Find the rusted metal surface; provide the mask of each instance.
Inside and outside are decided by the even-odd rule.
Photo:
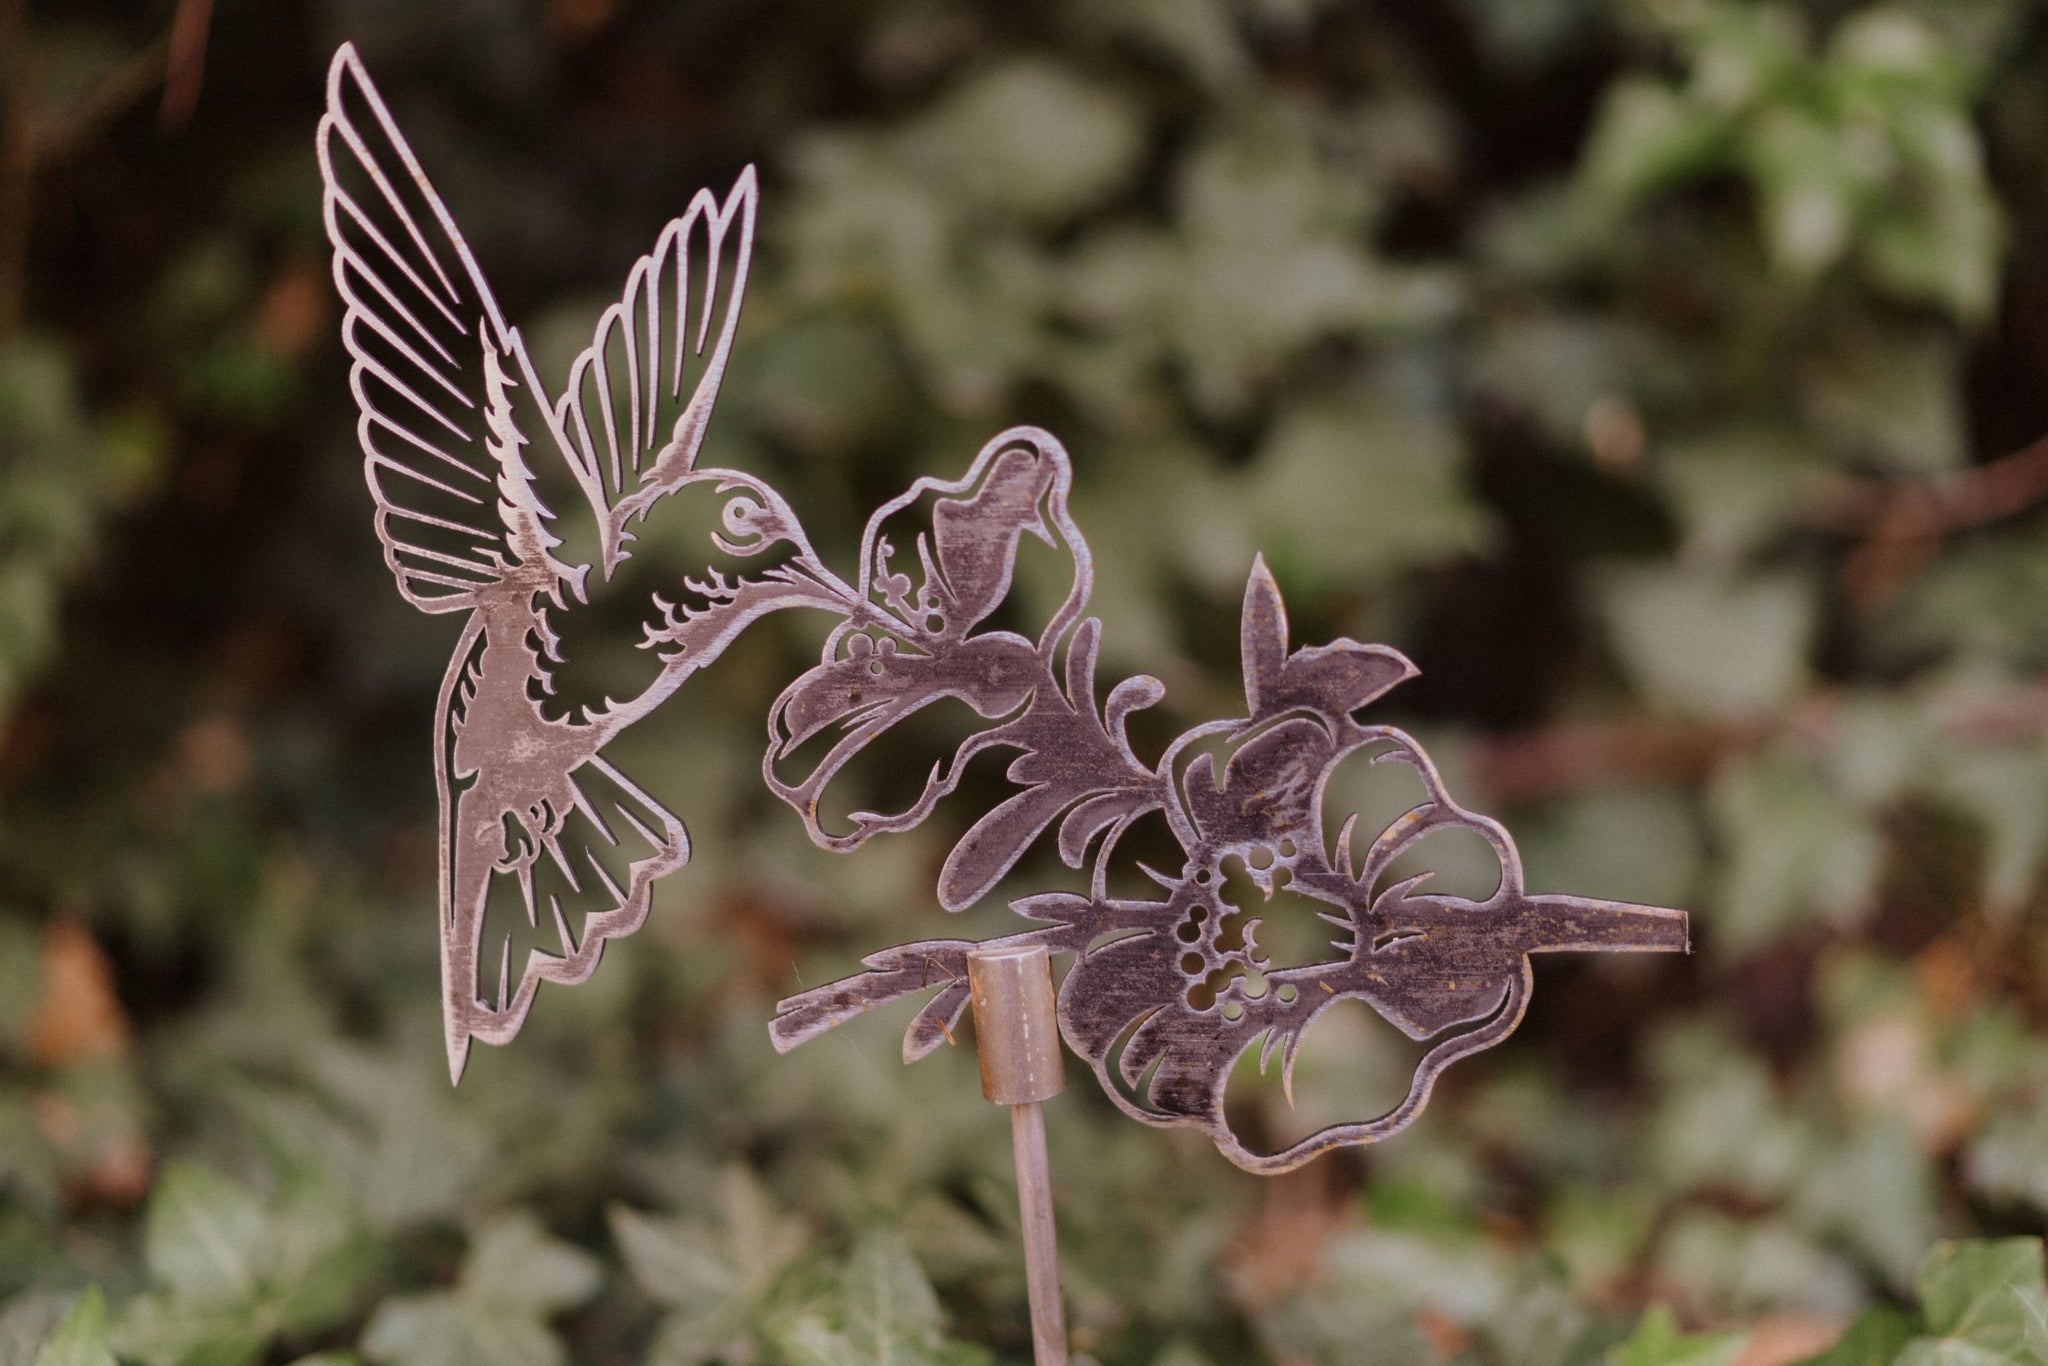
[[[985,1098],[997,1104],[1016,1105],[1048,1101],[1065,1090],[1050,954],[1042,944],[1024,944],[977,949],[967,955],[976,1044]]]
[[[785,606],[846,604],[853,592],[822,567],[780,496],[749,474],[694,465],[728,358],[750,261],[757,192],[751,167],[722,202],[701,192],[632,269],[621,301],[605,312],[559,399],[549,400],[518,332],[507,323],[468,247],[350,46],[335,55],[317,143],[334,264],[376,528],[402,596],[425,612],[459,614],[464,622],[439,693],[434,756],[439,797],[444,1018],[451,1074],[459,1078],[472,1039],[503,1044],[519,1030],[541,982],[579,983],[593,972],[604,944],[641,926],[654,882],[689,859],[684,825],[602,755],[603,748],[715,658],[748,623]],[[634,520],[688,485],[707,485],[725,500],[718,549],[745,558],[781,553],[761,574],[694,584],[700,604],[660,612],[644,643],[662,657],[660,675],[638,696],[563,715],[548,708],[561,622],[628,558]],[[536,492],[541,462],[579,489],[594,529],[594,565],[559,558],[567,528]],[[516,882],[530,923],[555,926],[556,939],[512,964],[509,936],[483,937],[493,885]],[[540,875],[566,892],[536,891]]]
[[[750,170],[723,201],[701,193],[634,269],[558,399],[549,399],[454,225],[350,48],[336,55],[319,146],[367,474],[386,558],[408,602],[464,621],[440,696],[435,754],[441,804],[443,980],[450,1069],[458,1076],[471,1039],[502,1044],[520,1028],[539,983],[583,981],[606,941],[639,927],[653,882],[688,860],[683,824],[603,757],[603,748],[707,665],[751,622],[792,607],[836,616],[820,659],[773,702],[762,776],[822,847],[843,852],[924,822],[978,755],[1005,753],[1014,793],[978,818],[946,857],[934,891],[947,911],[980,903],[1043,841],[1088,885],[1009,901],[1032,927],[979,947],[1038,947],[1073,960],[1058,989],[1059,1030],[1121,1108],[1147,1123],[1200,1127],[1241,1167],[1280,1172],[1332,1147],[1384,1138],[1413,1120],[1444,1067],[1509,1035],[1528,1003],[1532,954],[1551,951],[1685,951],[1687,919],[1676,910],[1529,892],[1506,829],[1458,805],[1413,737],[1359,715],[1416,671],[1396,650],[1349,640],[1295,646],[1277,583],[1261,561],[1251,566],[1240,625],[1245,714],[1193,726],[1148,760],[1132,745],[1125,723],[1166,691],[1143,674],[1099,692],[1090,550],[1068,509],[1072,470],[1061,443],[1036,427],[999,433],[955,480],[921,479],[870,517],[850,581],[823,565],[785,500],[751,474],[694,463],[731,346],[751,250],[757,190]],[[633,540],[627,525],[689,487],[723,500],[716,546],[742,568],[683,583],[686,606],[655,598],[645,643],[661,661],[655,680],[629,699],[568,713],[550,705],[559,624],[615,578]],[[1239,1058],[1278,1059],[1289,1088],[1301,1039],[1325,1010],[1358,999],[1427,1050],[1396,1105],[1266,1154],[1245,1145],[1224,1116],[1225,1083]],[[770,1030],[781,1051],[897,997],[933,993],[905,1037],[906,1061],[946,1042],[969,1002],[971,940],[944,937],[880,950],[857,976],[782,1001]],[[943,700],[965,704],[978,726],[903,809],[826,820],[825,795],[847,764],[912,716]],[[998,625],[1025,536],[1043,543],[1069,576],[1065,599],[1034,635]],[[1380,828],[1328,813],[1335,776],[1357,763],[1404,771],[1418,795]],[[1455,830],[1491,853],[1492,889],[1454,896],[1412,863]],[[559,932],[518,966],[483,926],[494,884],[516,886],[530,922]],[[1283,902],[1333,930],[1307,962],[1279,963],[1261,944],[1262,910]],[[1125,837],[1146,820],[1163,822],[1180,861],[1156,870],[1120,854]],[[541,474],[562,475],[588,506],[592,524],[559,523],[536,492]],[[544,883],[576,889],[578,924]],[[583,563],[564,556],[573,535],[593,547]]]
[[[885,637],[853,654],[841,642],[776,705],[777,750],[848,720],[854,728],[824,762],[840,764],[944,689],[997,722],[967,741],[906,814],[858,816],[845,836],[816,827],[817,779],[777,787],[803,810],[821,841],[854,842],[919,821],[975,752],[998,746],[1018,752],[1006,772],[1021,790],[980,819],[955,846],[939,877],[940,904],[959,910],[983,897],[1031,845],[1050,833],[1065,863],[1090,869],[1090,890],[1022,896],[1010,908],[1039,926],[979,946],[1036,944],[1074,959],[1058,990],[1060,1029],[1118,1106],[1145,1123],[1201,1127],[1231,1160],[1252,1171],[1282,1172],[1330,1148],[1386,1138],[1416,1117],[1445,1066],[1504,1039],[1522,1019],[1532,981],[1531,954],[1563,950],[1686,951],[1687,919],[1680,911],[1527,891],[1515,845],[1500,823],[1457,805],[1423,749],[1404,731],[1356,715],[1416,671],[1397,651],[1350,641],[1293,647],[1279,590],[1262,561],[1252,566],[1240,626],[1246,714],[1188,729],[1149,765],[1135,753],[1124,727],[1130,713],[1164,695],[1149,676],[1122,681],[1098,704],[1094,673],[1099,625],[1082,614],[1090,575],[1078,535],[1074,594],[1036,643],[1007,632]],[[1277,1059],[1289,1088],[1300,1043],[1322,1012],[1348,998],[1362,999],[1411,1040],[1430,1041],[1405,1096],[1386,1113],[1331,1127],[1273,1153],[1245,1145],[1224,1114],[1225,1085],[1239,1058]],[[889,948],[865,959],[865,973],[783,1000],[770,1033],[783,1051],[889,1000],[938,989],[907,1031],[903,1056],[913,1062],[947,1039],[968,1001],[966,940],[936,939]],[[1348,761],[1401,766],[1415,778],[1421,798],[1376,833],[1326,811],[1330,780]],[[1452,829],[1479,840],[1497,864],[1497,886],[1476,898],[1433,891],[1428,868],[1406,868],[1401,860]],[[1147,869],[1158,895],[1112,895],[1119,841],[1142,817],[1162,815],[1183,856],[1171,873]],[[1261,907],[1283,893],[1335,930],[1317,961],[1279,967],[1260,946]],[[1065,525],[1066,455],[1042,433],[1009,433],[1016,460],[1047,469],[1033,501],[1006,514]]]
[[[1065,1366],[1069,1359],[1061,1295],[1050,1169],[1041,1103],[1063,1092],[1064,1080],[1050,956],[1043,944],[985,946],[968,952],[967,960],[976,1042],[986,1100],[1009,1107],[1036,1366]]]
[[[1013,1149],[1019,1194],[1020,1229],[1025,1255],[1027,1286],[1034,1350],[1034,1366],[1068,1366],[1069,1357],[1057,1251],[1050,1171],[1042,1104],[1033,1102],[1011,1106]]]

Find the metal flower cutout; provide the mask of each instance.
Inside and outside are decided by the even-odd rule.
[[[935,893],[948,911],[977,904],[1047,836],[1066,866],[1089,869],[1089,892],[1045,892],[1009,902],[1033,927],[1000,939],[1074,957],[1057,995],[1061,1032],[1122,1109],[1147,1123],[1201,1127],[1241,1167],[1280,1172],[1334,1146],[1375,1141],[1412,1121],[1444,1067],[1509,1035],[1526,1009],[1533,953],[1564,950],[1685,951],[1688,922],[1677,910],[1527,892],[1515,846],[1499,823],[1459,807],[1414,739],[1358,715],[1416,671],[1396,650],[1347,640],[1294,648],[1279,589],[1261,561],[1252,567],[1241,623],[1246,715],[1195,726],[1146,762],[1125,723],[1165,695],[1156,678],[1129,677],[1099,698],[1091,555],[1067,508],[1072,466],[1060,442],[1034,427],[1000,433],[956,480],[921,479],[870,517],[851,584],[823,564],[785,500],[752,475],[695,463],[733,340],[750,258],[757,188],[750,168],[723,202],[703,192],[663,231],[551,401],[456,227],[352,49],[336,53],[318,145],[374,522],[402,596],[426,612],[465,614],[435,715],[444,1014],[451,1074],[459,1078],[472,1039],[504,1044],[520,1029],[540,984],[585,981],[607,941],[639,928],[655,882],[689,858],[684,826],[602,754],[764,615],[795,607],[836,615],[820,661],[773,702],[762,776],[822,847],[843,852],[925,820],[981,753],[1005,752],[1015,792],[975,821],[944,861]],[[1302,1038],[1325,1010],[1358,998],[1427,1049],[1395,1108],[1262,1155],[1244,1144],[1224,1113],[1226,1083],[1241,1057],[1278,1058],[1289,1084]],[[658,665],[633,697],[575,710],[553,697],[565,625],[621,572],[639,522],[688,489],[720,503],[711,545],[737,567],[686,578],[649,598],[642,645]],[[905,1038],[906,1062],[945,1042],[968,1004],[965,939],[929,939],[872,954],[863,973],[782,1001],[769,1030],[782,1052],[885,1001],[932,991]],[[946,700],[966,705],[979,725],[900,812],[857,811],[830,829],[823,798],[846,764],[918,712]],[[1332,776],[1349,760],[1406,767],[1423,795],[1379,833],[1325,828]],[[1023,537],[1045,541],[1072,567],[1068,595],[1035,638],[990,623],[1008,600]],[[1437,891],[1413,857],[1446,829],[1475,835],[1498,861],[1497,887],[1477,899]],[[1182,857],[1153,898],[1110,894],[1120,844],[1138,821],[1162,816]],[[1260,907],[1285,891],[1337,931],[1308,962],[1281,965],[1262,947]],[[539,938],[514,967],[511,935],[489,928],[494,890],[509,894]],[[558,521],[539,491],[554,482],[589,504],[590,524]]]
[[[987,943],[1036,944],[1075,958],[1058,991],[1060,1031],[1121,1109],[1146,1123],[1200,1127],[1234,1163],[1258,1173],[1283,1172],[1333,1147],[1377,1141],[1415,1118],[1445,1066],[1504,1039],[1520,1022],[1532,983],[1530,954],[1560,950],[1687,951],[1687,916],[1677,910],[1526,891],[1514,842],[1499,823],[1458,806],[1420,745],[1398,728],[1362,723],[1356,714],[1416,671],[1396,650],[1349,641],[1291,649],[1283,601],[1263,561],[1254,564],[1244,599],[1241,652],[1248,714],[1186,731],[1149,766],[1132,751],[1124,721],[1164,693],[1151,677],[1127,679],[1096,704],[1097,620],[1079,618],[1089,582],[1085,546],[1076,539],[1076,590],[1035,647],[1035,678],[1017,636],[943,634],[835,650],[779,701],[776,754],[836,721],[849,731],[809,783],[776,789],[800,803],[818,839],[852,842],[920,819],[971,755],[993,745],[1020,751],[1006,772],[1022,789],[982,818],[954,848],[940,876],[940,903],[957,910],[977,900],[1058,820],[1057,852],[1072,868],[1091,860],[1091,892],[1025,895],[1010,908],[1039,926]],[[1400,1102],[1384,1114],[1325,1129],[1275,1153],[1254,1152],[1233,1129],[1223,1107],[1227,1081],[1241,1057],[1279,1058],[1290,1089],[1296,1051],[1319,1015],[1347,998],[1362,999],[1412,1040],[1432,1040]],[[835,838],[815,826],[816,788],[830,770],[943,689],[1004,720],[969,739],[912,810],[895,817],[855,816],[855,832]],[[888,948],[863,960],[867,972],[781,1001],[770,1034],[781,1051],[900,996],[937,991],[908,1028],[903,1057],[915,1062],[949,1038],[967,1005],[967,940],[937,939]],[[1350,758],[1411,768],[1424,796],[1374,837],[1359,839],[1355,815],[1332,834],[1323,819],[1331,776]],[[1498,858],[1498,886],[1479,900],[1432,891],[1428,869],[1405,871],[1399,862],[1431,836],[1452,827],[1475,834]],[[1284,887],[1339,932],[1318,961],[1277,967],[1259,943],[1258,901],[1231,900],[1235,880],[1269,903]],[[1163,813],[1185,859],[1174,875],[1151,873],[1164,895],[1143,900],[1110,896],[1108,876],[1120,837],[1142,816]],[[1047,511],[1063,526],[1066,455],[1041,432],[1015,431],[1013,460],[1047,463]],[[986,528],[989,544],[1014,546],[1013,523]]]

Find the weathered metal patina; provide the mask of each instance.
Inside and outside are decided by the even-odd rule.
[[[763,777],[822,847],[841,852],[922,823],[981,753],[1006,752],[1015,793],[976,820],[943,863],[935,899],[951,912],[982,902],[1041,839],[1090,886],[1011,900],[1031,927],[993,941],[1072,958],[1058,992],[1059,1030],[1121,1108],[1147,1123],[1201,1127],[1241,1167],[1280,1172],[1334,1146],[1371,1142],[1409,1123],[1446,1065],[1508,1036],[1527,1007],[1532,953],[1571,950],[1684,951],[1688,927],[1681,911],[1529,892],[1506,829],[1458,805],[1413,737],[1359,715],[1416,670],[1394,649],[1350,641],[1294,646],[1279,589],[1262,561],[1251,565],[1241,624],[1245,714],[1188,729],[1148,763],[1126,733],[1127,720],[1165,695],[1154,677],[1125,678],[1099,699],[1090,551],[1067,509],[1073,470],[1060,442],[1034,427],[998,434],[956,480],[921,479],[870,517],[850,582],[823,564],[787,502],[754,475],[695,463],[732,345],[750,258],[757,189],[749,169],[723,201],[701,192],[637,265],[553,400],[352,48],[336,54],[318,144],[366,471],[386,560],[409,603],[464,619],[436,709],[444,1010],[450,1070],[459,1077],[471,1040],[506,1043],[520,1028],[540,983],[587,979],[606,941],[639,928],[655,881],[688,861],[684,825],[603,756],[605,747],[712,661],[754,620],[793,607],[836,616],[820,660],[772,704]],[[1356,998],[1427,1049],[1394,1108],[1263,1154],[1244,1144],[1224,1114],[1225,1083],[1241,1057],[1278,1058],[1289,1084],[1300,1041],[1321,1013]],[[741,567],[685,579],[649,602],[643,642],[660,666],[633,697],[575,709],[553,699],[561,626],[621,571],[639,519],[690,488],[720,500],[716,549]],[[782,1051],[893,998],[936,992],[910,1026],[903,1054],[915,1061],[947,1039],[969,1003],[968,939],[931,939],[874,953],[860,974],[782,1001],[770,1032]],[[943,700],[966,704],[978,725],[904,810],[826,821],[823,795],[848,763],[911,716]],[[1421,796],[1377,833],[1326,817],[1332,778],[1349,761],[1404,767]],[[1034,636],[990,624],[1008,598],[1023,537],[1043,541],[1072,577],[1062,605]],[[1478,837],[1499,865],[1491,893],[1452,896],[1408,863],[1431,836],[1454,828]],[[1313,961],[1278,965],[1262,946],[1259,906],[1285,894],[1337,931]],[[1163,818],[1181,861],[1166,873],[1142,868],[1156,894],[1112,893],[1123,838],[1146,817]],[[485,933],[493,889],[508,886],[547,939],[513,965],[511,937]],[[589,524],[559,522],[539,491],[553,479],[588,503]]]

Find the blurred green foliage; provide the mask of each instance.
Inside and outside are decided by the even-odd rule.
[[[1510,1045],[1453,1069],[1421,1124],[1389,1144],[1260,1183],[1193,1140],[1134,1127],[1078,1081],[1049,1116],[1075,1344],[1105,1366],[1326,1362],[1903,1363],[2048,1361],[2039,1231],[2048,1211],[2048,616],[2047,429],[2048,11],[2026,0],[1443,0],[1096,0],[1028,7],[938,1],[217,5],[201,65],[177,38],[163,116],[154,74],[171,7],[38,4],[1,27],[0,285],[21,298],[0,374],[0,1365],[1019,1362],[1029,1351],[1004,1116],[980,1100],[966,1048],[904,1070],[886,1018],[773,1057],[768,1004],[886,942],[936,933],[931,876],[976,801],[845,860],[816,852],[758,783],[760,717],[816,638],[764,629],[631,739],[630,769],[690,823],[698,854],[588,987],[544,994],[517,1048],[482,1051],[453,1093],[439,1055],[428,738],[449,632],[400,604],[375,554],[326,270],[311,145],[327,54],[355,38],[541,361],[559,375],[633,259],[696,188],[762,163],[764,240],[711,454],[768,475],[842,559],[872,505],[1017,420],[1050,426],[1073,451],[1111,667],[1165,678],[1169,724],[1234,706],[1237,592],[1256,549],[1280,575],[1301,639],[1384,639],[1423,667],[1385,711],[1430,739],[1456,792],[1523,834],[1531,886],[1689,906],[1698,952],[1687,962],[1545,961],[1530,1018]],[[1346,1053],[1302,1059],[1300,1120],[1401,1064],[1393,1042],[1360,1026]],[[1064,590],[1022,564],[1037,606]]]

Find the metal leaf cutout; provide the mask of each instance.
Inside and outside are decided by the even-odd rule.
[[[1568,950],[1686,951],[1689,933],[1682,911],[1526,891],[1513,841],[1497,822],[1458,806],[1420,745],[1398,728],[1362,723],[1355,714],[1416,671],[1398,651],[1347,641],[1290,650],[1284,603],[1262,560],[1249,576],[1242,623],[1247,715],[1187,731],[1149,768],[1131,749],[1122,719],[1160,694],[1151,678],[1120,684],[1099,716],[1094,702],[1095,620],[1079,622],[1067,647],[1067,688],[1050,681],[1052,643],[1042,646],[1049,678],[1017,717],[968,741],[962,752],[999,742],[1025,749],[1008,774],[1025,787],[969,831],[946,864],[946,876],[964,861],[978,871],[966,881],[979,895],[1064,811],[1059,853],[1075,867],[1097,838],[1092,894],[1050,893],[1016,899],[1010,908],[1041,926],[1002,938],[1075,957],[1058,993],[1061,1031],[1121,1109],[1146,1123],[1200,1127],[1237,1165],[1265,1174],[1287,1170],[1330,1148],[1386,1138],[1416,1117],[1445,1066],[1504,1039],[1521,1020],[1532,981],[1530,954]],[[1278,1058],[1288,1081],[1302,1039],[1321,1014],[1345,999],[1361,999],[1412,1040],[1431,1041],[1402,1100],[1386,1113],[1326,1129],[1275,1153],[1254,1152],[1231,1127],[1223,1104],[1228,1079],[1241,1057]],[[892,999],[940,988],[905,1036],[906,1062],[930,1053],[964,1011],[967,941],[945,939],[902,945],[866,959],[867,972],[782,1001],[770,1035],[782,1051]],[[1270,898],[1282,888],[1313,901],[1338,935],[1325,962],[1277,969],[1260,951],[1254,921],[1224,898],[1233,873]],[[1351,821],[1332,833],[1324,820],[1330,777],[1352,757],[1410,767],[1426,795],[1360,848]],[[1110,897],[1106,876],[1119,834],[1149,811],[1164,812],[1185,857],[1157,900]],[[1428,872],[1395,877],[1397,862],[1435,832],[1454,828],[1475,834],[1498,858],[1499,884],[1481,900],[1431,891]]]
[[[979,903],[1043,840],[1088,877],[1089,891],[1025,895],[1009,904],[1031,926],[1005,938],[1073,958],[1058,991],[1060,1030],[1118,1106],[1145,1123],[1199,1127],[1240,1167],[1277,1173],[1336,1146],[1374,1142],[1412,1121],[1444,1067],[1509,1035],[1525,1011],[1536,952],[1687,950],[1682,911],[1527,891],[1513,841],[1497,822],[1459,806],[1414,738],[1358,715],[1416,671],[1397,650],[1348,640],[1294,647],[1279,588],[1261,560],[1250,568],[1240,628],[1246,714],[1192,727],[1149,762],[1133,749],[1126,722],[1166,691],[1146,675],[1100,690],[1090,550],[1070,514],[1071,461],[1050,433],[1022,426],[997,435],[956,480],[921,479],[869,518],[851,583],[821,563],[795,513],[772,488],[740,470],[697,468],[696,458],[731,351],[750,260],[758,190],[750,168],[723,201],[701,192],[637,265],[553,400],[352,48],[336,53],[318,145],[374,522],[402,596],[429,613],[466,613],[436,708],[444,1015],[451,1073],[459,1078],[472,1039],[503,1044],[520,1029],[540,984],[586,980],[607,941],[639,928],[656,881],[688,862],[690,842],[678,819],[604,756],[606,746],[715,660],[748,624],[789,608],[836,616],[820,658],[771,704],[762,776],[822,847],[843,852],[924,822],[979,754],[1004,752],[1013,793],[976,819],[946,857],[934,892],[948,911]],[[1394,1108],[1260,1154],[1231,1129],[1223,1095],[1239,1059],[1277,1060],[1289,1085],[1303,1037],[1332,1005],[1355,998],[1427,1049]],[[654,595],[643,644],[659,665],[637,695],[564,713],[551,701],[564,632],[592,591],[617,590],[638,522],[686,489],[720,501],[715,550],[738,562]],[[947,937],[879,950],[857,975],[781,1001],[769,1032],[782,1052],[886,1001],[929,993],[903,1042],[907,1062],[948,1041],[967,1004],[967,940]],[[848,763],[921,710],[950,698],[980,723],[901,811],[857,811],[828,829],[823,797]],[[1347,760],[1406,768],[1422,797],[1378,832],[1329,821],[1331,778]],[[1023,538],[1040,539],[1072,567],[1068,596],[1035,637],[989,624],[1010,593]],[[1279,966],[1261,949],[1258,906],[1286,889],[1334,932],[1318,961]],[[1481,897],[1451,895],[1410,865],[1435,834],[1474,836],[1498,864],[1497,885]],[[1111,896],[1110,874],[1127,831],[1157,813],[1181,848],[1178,868],[1151,874],[1158,897]],[[542,941],[519,962],[486,922],[494,888],[509,888]],[[589,507],[588,528],[561,523],[539,492],[553,480]],[[575,532],[595,546],[594,566],[562,557]]]

